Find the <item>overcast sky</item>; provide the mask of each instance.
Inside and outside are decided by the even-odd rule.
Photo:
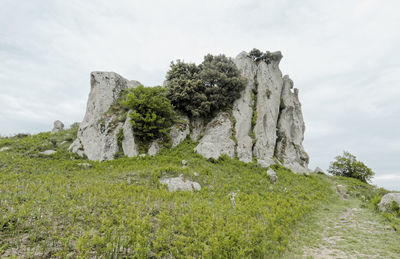
[[[350,151],[376,172],[374,183],[390,189],[400,190],[400,100],[400,0],[380,0],[293,1],[272,0],[221,1],[213,0],[192,1],[184,0],[153,1],[117,0],[110,1],[54,0],[0,0],[0,135],[8,135],[21,132],[33,133],[50,130],[54,120],[60,119],[67,125],[83,119],[89,89],[89,72],[99,70],[114,71],[129,79],[135,79],[149,86],[162,84],[170,62],[178,58],[197,63],[208,53],[235,56],[243,50],[248,51],[255,47],[265,51],[281,50],[284,56],[280,66],[283,74],[289,74],[299,89],[306,126],[305,147],[311,158],[310,167],[318,166],[326,170],[333,158],[344,150]]]

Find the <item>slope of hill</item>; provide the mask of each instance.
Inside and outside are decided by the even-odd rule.
[[[309,222],[327,206],[335,216],[346,207],[359,209],[355,198],[347,202],[338,201],[332,179],[324,175],[299,175],[279,166],[273,166],[278,176],[278,181],[272,184],[267,174],[267,170],[256,163],[245,163],[223,156],[217,160],[207,160],[192,150],[196,144],[188,140],[173,149],[164,150],[156,156],[123,158],[102,162],[87,161],[66,150],[75,138],[77,127],[53,134],[43,133],[31,136],[18,135],[11,138],[0,138],[0,192],[0,257],[7,257],[119,257],[160,258],[215,257],[233,258],[252,257],[279,257],[287,253],[294,257],[298,256],[292,251],[306,247],[295,237],[300,233],[312,233],[317,230],[316,221]],[[179,191],[171,192],[159,182],[161,178],[181,175],[185,178],[199,182],[202,188],[199,192]],[[346,193],[354,194],[353,190],[359,190],[367,201],[376,193],[373,188],[369,189],[358,182],[334,178],[348,186]],[[399,234],[391,227],[377,230],[389,232],[393,240],[399,240]],[[370,215],[383,221],[383,217],[368,208]],[[40,153],[51,149],[57,152],[50,155]],[[304,254],[311,254],[314,248],[309,248]],[[304,242],[316,241],[305,237]],[[187,160],[187,165],[183,167],[182,160]],[[358,209],[350,213],[357,216]],[[307,225],[311,230],[303,232]]]

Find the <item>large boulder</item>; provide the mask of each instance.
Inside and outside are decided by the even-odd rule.
[[[212,121],[208,123],[205,129],[204,136],[200,140],[198,146],[195,147],[195,151],[200,154],[206,158],[212,158],[216,159],[224,154],[230,157],[234,157],[235,151],[235,143],[232,139],[232,130],[233,126],[232,122],[228,113],[222,112],[217,115]]]
[[[170,130],[170,135],[172,143],[172,147],[175,147],[185,140],[186,138],[190,133],[190,126],[189,124],[190,122],[188,117],[185,116],[181,118],[182,122],[180,122],[172,126]]]
[[[397,203],[398,206],[400,206],[400,193],[389,193],[385,195],[381,198],[380,204],[379,202],[378,206],[381,211],[385,211],[389,209],[390,210],[393,202]]]

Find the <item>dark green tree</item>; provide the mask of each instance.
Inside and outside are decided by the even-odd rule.
[[[342,156],[335,156],[336,161],[331,162],[328,172],[334,175],[355,178],[360,180],[363,182],[369,182],[375,173],[368,167],[362,162],[357,160],[355,156],[348,152],[344,151]]]
[[[122,107],[127,110],[132,110],[131,114],[130,114],[132,126],[135,134],[139,139],[145,142],[159,138],[168,139],[168,133],[169,129],[177,119],[177,116],[174,110],[174,107],[166,96],[166,92],[165,88],[159,87],[145,87],[141,85],[136,88],[130,89],[121,101]]]
[[[167,80],[167,96],[176,108],[191,117],[210,117],[220,110],[224,110],[230,107],[236,99],[240,97],[240,93],[244,88],[246,83],[244,78],[240,76],[240,72],[232,60],[223,55],[214,56],[209,54],[204,59],[203,63],[198,66],[192,63],[185,63],[179,60],[176,63],[172,62],[166,78]]]

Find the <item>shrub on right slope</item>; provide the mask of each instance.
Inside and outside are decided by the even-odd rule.
[[[369,182],[375,173],[368,167],[362,162],[357,160],[355,156],[348,152],[344,151],[343,156],[337,156],[335,161],[331,162],[328,172],[334,175],[341,176],[349,177],[358,179],[365,183]]]

